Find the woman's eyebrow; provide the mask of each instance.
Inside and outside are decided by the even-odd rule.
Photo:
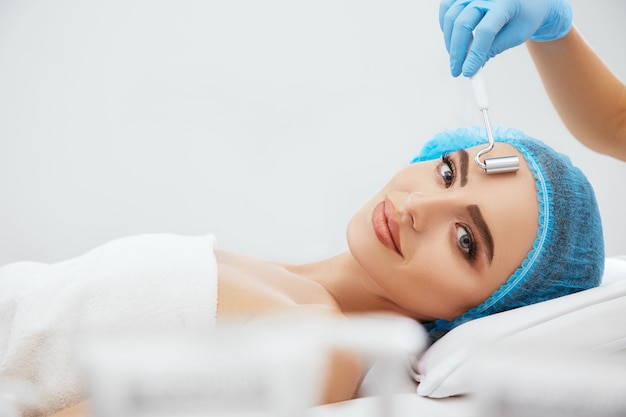
[[[494,247],[493,239],[490,231],[477,205],[468,205],[467,208],[472,219],[477,229],[480,238],[484,244],[483,246],[486,248],[486,253],[490,265],[493,259]]]
[[[458,152],[460,159],[460,175],[461,179],[460,186],[463,187],[467,185],[468,171],[468,163],[469,157],[467,151],[463,149],[459,149]]]

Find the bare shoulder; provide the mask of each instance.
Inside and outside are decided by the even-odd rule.
[[[218,317],[233,315],[255,315],[259,313],[269,313],[283,310],[289,308],[302,311],[308,308],[340,312],[336,302],[324,287],[318,283],[289,271],[281,264],[225,252],[216,251],[216,257],[218,265]]]
[[[89,402],[85,401],[72,406],[57,412],[48,417],[87,417],[90,415],[89,410],[88,403]]]

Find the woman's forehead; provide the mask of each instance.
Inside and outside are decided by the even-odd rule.
[[[506,143],[497,143],[488,156],[520,155],[520,167],[518,171],[513,173],[489,174],[474,164],[475,168],[471,170],[474,175],[470,177],[469,181],[474,181],[474,192],[479,200],[479,205],[483,211],[485,220],[492,230],[495,247],[495,256],[509,275],[518,267],[528,254],[537,235],[539,224],[539,211],[535,178],[526,161],[515,147]],[[467,149],[471,157],[483,147],[479,146]]]

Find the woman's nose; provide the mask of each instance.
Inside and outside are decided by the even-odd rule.
[[[404,206],[404,210],[410,217],[413,229],[417,231],[423,230],[425,226],[437,216],[443,215],[451,206],[451,202],[446,194],[438,193],[430,194],[419,192],[412,192],[407,195]]]

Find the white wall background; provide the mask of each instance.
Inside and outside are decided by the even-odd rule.
[[[345,251],[345,227],[350,217],[398,168],[405,165],[426,139],[439,130],[482,123],[467,80],[451,78],[437,18],[438,0],[310,0],[107,0],[0,0],[0,264],[23,259],[54,261],[77,255],[112,238],[143,232],[216,233],[219,248],[285,261],[305,262]],[[517,127],[567,153],[587,172],[596,189],[604,220],[608,254],[626,254],[626,220],[620,203],[626,177],[626,164],[593,153],[577,143],[565,129],[550,104],[524,46],[505,53],[486,67],[485,74],[490,96],[492,123]],[[618,0],[573,0],[577,25],[622,80],[626,78],[626,58],[619,40],[626,39],[626,3]]]

